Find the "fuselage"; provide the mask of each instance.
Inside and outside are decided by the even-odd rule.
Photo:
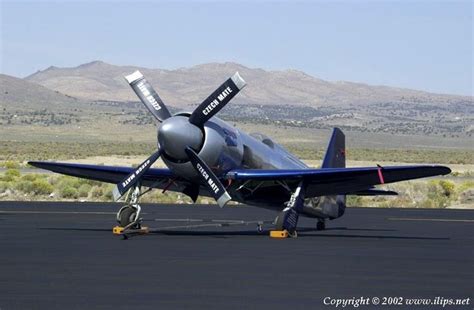
[[[221,177],[231,170],[238,169],[305,169],[309,167],[295,156],[263,134],[248,134],[238,129],[217,117],[214,117],[204,125],[203,134],[204,138],[198,154],[213,170],[216,175]],[[188,161],[178,161],[165,154],[162,159],[168,167],[176,174],[192,180],[198,176],[196,172]],[[181,113],[177,115],[187,116],[189,113]]]
[[[307,165],[294,155],[265,135],[256,133],[248,134],[238,129],[217,117],[213,117],[203,126],[203,141],[198,154],[213,170],[217,176],[222,177],[229,171],[239,169],[263,169],[267,170],[278,169],[309,169]],[[287,184],[275,182],[251,182],[237,188],[229,184],[227,188],[234,200],[244,203],[271,209],[280,210],[284,207],[284,203],[288,201],[292,193]],[[334,205],[335,197],[321,197],[305,199],[304,215],[315,217],[333,217],[338,211],[329,210],[323,211],[321,207],[326,199],[331,199],[331,205]],[[173,173],[186,178],[194,182],[199,182],[199,176],[188,161],[183,162],[175,160],[165,154],[163,160]],[[181,113],[177,115],[188,116],[188,113]]]

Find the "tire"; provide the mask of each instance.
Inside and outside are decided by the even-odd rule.
[[[120,214],[120,220],[119,222],[121,227],[125,227],[130,224],[133,220],[135,220],[136,215],[136,211],[135,209],[131,207],[126,207],[128,208],[124,208]]]
[[[325,229],[325,222],[323,221],[319,221],[318,220],[317,225],[316,227],[318,231],[326,230]]]

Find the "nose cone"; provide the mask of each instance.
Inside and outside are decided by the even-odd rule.
[[[161,125],[158,131],[158,141],[162,150],[171,158],[179,160],[187,160],[187,155],[184,149],[188,146],[196,150],[198,150],[203,140],[202,130],[189,122],[187,117],[181,116],[175,116],[165,120]]]

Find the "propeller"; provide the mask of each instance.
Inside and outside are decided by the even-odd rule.
[[[208,97],[196,108],[189,118],[189,122],[201,128],[209,119],[220,111],[243,87],[245,87],[246,83],[241,77],[237,71],[232,77],[227,80]]]
[[[159,96],[139,71],[135,72],[125,77],[128,82],[143,103],[156,119],[162,123],[158,131],[158,141],[160,148],[140,165],[113,189],[114,199],[117,200],[132,187],[137,184],[146,172],[163,153],[179,162],[189,161],[197,172],[204,184],[208,187],[211,194],[222,208],[231,198],[223,185],[206,163],[198,154],[204,140],[203,127],[206,122],[220,111],[246,84],[237,72],[220,86],[195,109],[189,118],[182,115],[172,116]],[[187,190],[195,201],[199,192],[199,187],[194,187]]]
[[[169,111],[161,99],[153,88],[149,83],[143,76],[141,72],[137,70],[131,74],[124,77],[142,102],[152,114],[155,118],[161,122],[171,117],[171,115]]]
[[[190,161],[203,180],[206,185],[209,189],[211,194],[217,202],[221,209],[227,202],[231,200],[230,196],[223,185],[220,181],[208,166],[198,155],[192,148],[188,147],[187,146],[186,151]]]
[[[115,202],[119,199],[133,186],[137,183],[146,172],[158,159],[161,155],[161,149],[160,149],[154,153],[142,163],[131,173],[115,186],[113,190],[113,195]]]

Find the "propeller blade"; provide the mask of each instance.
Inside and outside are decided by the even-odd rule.
[[[117,184],[113,190],[113,196],[116,201],[121,198],[123,194],[127,192],[132,186],[134,186],[147,171],[160,156],[161,154],[161,150],[159,150],[153,154],[142,163],[131,173],[126,177],[119,183]]]
[[[214,198],[217,202],[220,207],[223,207],[227,202],[231,200],[230,196],[220,181],[212,171],[207,165],[192,148],[188,147],[187,146],[186,151],[190,161],[205,183],[208,187],[210,191]]]
[[[237,71],[232,77],[227,80],[218,88],[195,109],[189,118],[189,122],[199,127],[202,127],[206,121],[207,121],[224,107],[243,87],[245,87],[246,83],[240,76]]]
[[[161,99],[151,85],[143,76],[138,70],[129,75],[125,76],[125,78],[134,91],[152,114],[155,118],[161,122],[172,116],[169,111]]]

